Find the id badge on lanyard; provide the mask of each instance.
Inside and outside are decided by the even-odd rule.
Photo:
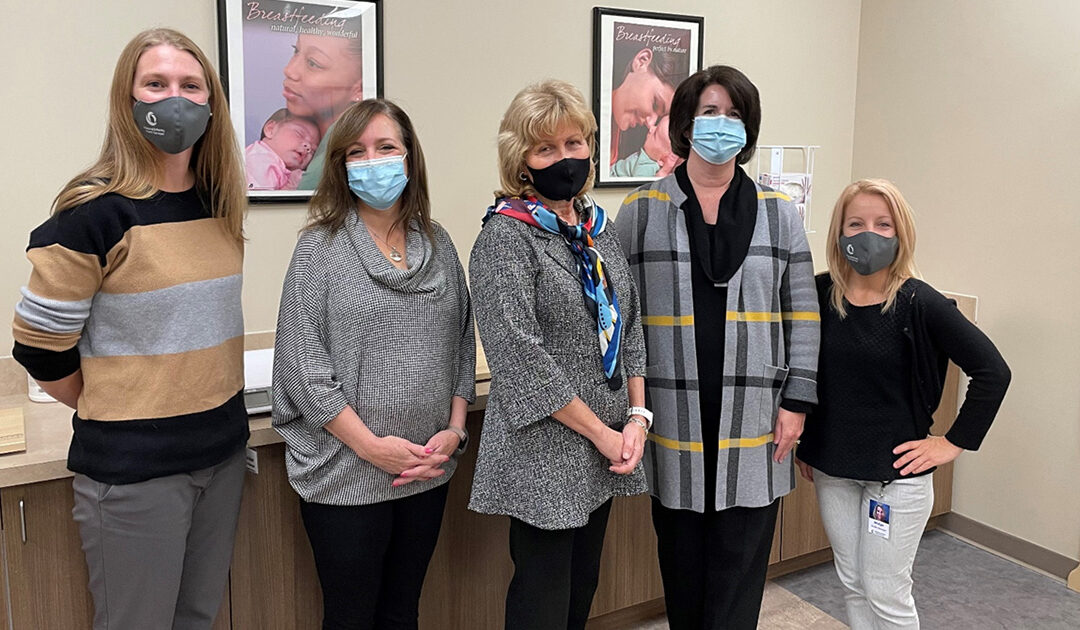
[[[887,540],[889,536],[891,509],[890,505],[884,502],[884,490],[887,483],[883,481],[880,495],[877,500],[871,499],[869,504],[868,521],[868,533],[881,537]]]

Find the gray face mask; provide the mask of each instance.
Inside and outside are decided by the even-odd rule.
[[[861,275],[870,275],[888,267],[895,259],[899,244],[897,237],[884,237],[868,230],[849,237],[840,236],[839,243],[841,250],[854,270]]]
[[[177,96],[167,98],[151,103],[136,101],[133,108],[134,120],[142,135],[153,144],[166,153],[177,154],[193,146],[204,133],[211,115],[209,104],[197,104],[184,97]]]

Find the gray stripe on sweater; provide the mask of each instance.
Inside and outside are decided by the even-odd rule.
[[[80,354],[87,357],[142,356],[174,354],[214,347],[228,340],[244,334],[242,313],[229,307],[239,303],[243,277],[238,274],[216,279],[186,283],[162,289],[131,294],[99,293],[94,297],[90,315],[79,343]],[[183,325],[191,322],[202,322],[199,326]]]
[[[89,298],[84,300],[68,301],[51,299],[36,295],[26,287],[22,287],[21,291],[23,298],[15,307],[16,314],[25,321],[36,328],[49,333],[58,334],[69,334],[79,332],[82,328],[85,321],[89,315],[92,302]]]

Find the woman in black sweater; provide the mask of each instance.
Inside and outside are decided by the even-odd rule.
[[[815,485],[823,521],[832,546],[837,573],[846,589],[846,608],[852,629],[920,627],[911,589],[911,571],[917,547],[933,504],[932,471],[967,450],[977,450],[1004,398],[1011,371],[991,341],[959,312],[954,303],[917,278],[913,257],[915,234],[911,210],[893,183],[879,179],[858,181],[848,186],[837,201],[829,227],[827,257],[829,272],[817,278],[822,321],[818,379],[820,404],[808,419],[796,455],[801,474]],[[940,402],[948,360],[955,362],[972,380],[955,423],[944,436],[929,435],[933,413]]]

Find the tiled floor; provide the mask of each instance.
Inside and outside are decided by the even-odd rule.
[[[1005,628],[1012,630],[1080,630],[1080,594],[1067,589],[1063,583],[970,545],[943,532],[935,531],[924,536],[915,564],[915,595],[923,629],[974,630]],[[830,630],[847,628],[843,602],[843,591],[830,563],[782,577],[766,585],[758,630]],[[663,617],[634,626],[627,630],[668,630]]]
[[[848,626],[772,582],[766,584],[759,621],[759,629],[778,630],[845,630]],[[663,616],[635,626],[627,630],[668,630],[669,626]]]

